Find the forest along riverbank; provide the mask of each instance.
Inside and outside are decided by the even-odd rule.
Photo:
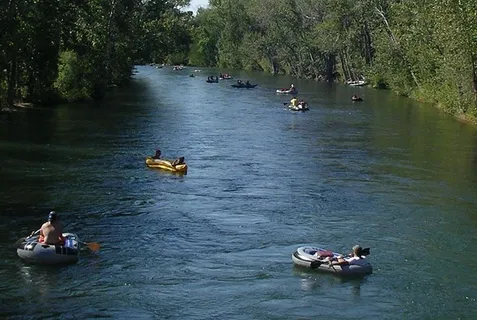
[[[159,69],[167,65],[189,65],[226,68],[233,70],[253,70],[332,82],[355,84],[362,82],[378,88],[387,88],[398,94],[435,105],[460,119],[474,120],[477,115],[477,56],[475,52],[477,28],[477,3],[473,0],[463,0],[451,5],[441,1],[431,0],[424,5],[414,3],[383,0],[378,4],[366,1],[356,1],[338,5],[332,2],[273,0],[217,1],[194,13],[176,1],[166,0],[162,2],[138,2],[106,7],[97,6],[91,3],[65,5],[61,2],[48,3],[38,2],[7,6],[0,11],[6,19],[2,40],[10,45],[0,52],[1,69],[0,82],[0,107],[11,106],[16,100],[46,104],[104,98],[108,87],[124,85],[132,77],[134,64],[151,64]],[[37,30],[55,30],[46,36]],[[122,19],[104,19],[105,15]],[[83,22],[86,15],[89,23]],[[57,18],[67,15],[68,19]]]

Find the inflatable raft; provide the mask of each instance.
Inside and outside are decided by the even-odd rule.
[[[146,160],[146,165],[151,168],[156,168],[169,171],[171,172],[180,173],[186,174],[188,169],[187,165],[184,161],[184,157],[181,157],[173,161],[168,160],[164,159],[155,159],[151,157],[147,157]]]
[[[80,244],[79,237],[75,234],[69,233],[63,233],[65,241],[64,245],[49,245],[39,241],[39,235],[35,235],[30,237],[26,237],[17,247],[17,255],[28,263],[39,264],[68,264],[75,263],[79,260]]]
[[[366,259],[364,255],[357,260],[353,260],[341,254],[324,249],[315,247],[299,247],[293,252],[292,257],[293,262],[298,266],[305,267],[329,273],[345,276],[364,275],[372,273],[372,266]],[[336,260],[339,256],[344,257],[345,260],[350,260],[349,263],[340,265],[330,264],[330,260]],[[369,254],[369,248],[363,250],[363,254]]]
[[[308,111],[309,109],[306,103],[304,106],[302,105],[295,106],[291,105],[288,106],[289,109],[293,111]]]
[[[290,94],[294,95],[298,94],[298,90],[294,89],[293,90],[287,89],[277,89],[276,92],[278,94]]]
[[[249,85],[245,84],[240,84],[242,85],[236,84],[232,84],[231,86],[235,88],[248,88],[246,89],[252,88],[254,88],[258,85],[256,84],[247,84]]]

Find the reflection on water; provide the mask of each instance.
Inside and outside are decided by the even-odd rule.
[[[359,296],[360,294],[361,286],[366,280],[365,278],[371,275],[366,276],[344,277],[323,272],[313,270],[297,266],[293,266],[293,272],[297,277],[300,282],[300,286],[304,291],[325,290],[332,290],[332,286],[337,286],[344,287],[348,288],[350,293],[354,295]]]

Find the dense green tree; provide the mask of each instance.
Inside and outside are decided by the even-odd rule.
[[[2,0],[5,4],[0,5],[0,104],[12,104],[16,99],[44,103],[55,101],[59,98],[68,100],[81,99],[86,97],[101,98],[109,86],[118,85],[128,80],[135,62],[175,61],[186,62],[191,39],[190,32],[192,14],[179,10],[190,3],[186,0],[74,0],[41,1],[37,0]]]

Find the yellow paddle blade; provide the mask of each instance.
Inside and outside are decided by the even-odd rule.
[[[100,244],[95,242],[91,242],[89,243],[82,243],[85,244],[91,251],[95,252],[99,250],[100,246]]]

